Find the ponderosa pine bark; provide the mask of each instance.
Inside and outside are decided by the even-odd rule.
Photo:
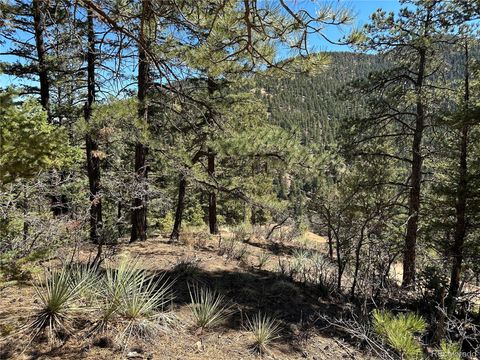
[[[187,182],[186,175],[182,173],[179,177],[178,194],[177,204],[176,208],[175,217],[173,228],[170,237],[170,242],[174,242],[178,241],[180,233],[181,226],[185,204],[185,199]]]
[[[135,181],[142,186],[136,190],[132,204],[131,221],[131,233],[130,242],[147,240],[147,192],[145,188],[148,174],[148,166],[146,160],[149,150],[147,145],[139,141],[135,147]],[[148,124],[148,102],[147,95],[151,84],[150,73],[150,66],[147,51],[150,41],[147,27],[150,25],[152,14],[150,0],[142,0],[142,9],[139,38],[138,39],[138,91],[137,95],[138,103],[138,114],[140,121],[144,124]]]
[[[45,2],[42,0],[33,0],[32,5],[33,9],[34,29],[36,47],[38,66],[38,73],[40,85],[40,103],[47,113],[50,121],[50,85],[48,77],[48,71],[46,63],[46,49],[44,40],[45,26]]]
[[[46,4],[44,0],[32,0],[33,19],[35,43],[37,58],[37,70],[40,86],[39,90],[40,94],[40,103],[45,111],[47,112],[47,118],[51,123],[50,102],[50,84],[48,76],[48,69],[46,61],[45,31],[46,26],[45,19]],[[51,204],[51,210],[54,216],[59,216],[65,213],[66,211],[63,200],[61,195],[55,193],[55,189],[60,179],[59,175],[55,170],[50,171],[49,181],[53,194],[49,195]]]
[[[211,187],[208,197],[208,215],[209,229],[211,234],[218,234],[217,211],[217,202],[216,189]],[[210,179],[215,179],[215,154],[214,149],[208,148],[207,153],[207,169],[208,175]],[[213,78],[209,77],[207,80],[207,85],[209,97],[212,97],[216,87],[215,82]],[[213,125],[214,121],[213,117],[213,113],[210,109],[207,113],[207,121],[209,125]]]
[[[460,279],[463,257],[463,250],[467,227],[466,214],[468,188],[467,173],[468,169],[467,166],[469,125],[467,119],[463,119],[461,130],[460,147],[458,181],[457,185],[456,214],[456,220],[453,246],[451,250],[452,264],[449,288],[447,302],[451,310],[455,299],[458,295],[460,287]],[[465,45],[465,73],[464,82],[465,84],[464,97],[465,108],[468,112],[469,92],[469,71],[468,64],[469,58],[467,42]]]
[[[87,169],[89,183],[90,197],[90,239],[92,243],[98,244],[100,240],[100,236],[99,231],[102,226],[102,200],[100,196],[101,185],[100,176],[100,160],[97,153],[98,149],[98,144],[88,132],[86,135],[86,147]],[[87,99],[84,110],[85,121],[89,124],[92,112],[92,107],[95,101],[95,43],[94,20],[93,12],[89,7],[87,10]]]
[[[217,211],[217,203],[216,190],[212,188],[209,193],[208,213],[209,229],[211,234],[218,234]],[[207,169],[209,177],[213,179],[215,176],[215,154],[213,150],[209,148],[207,158]]]
[[[425,127],[425,110],[423,101],[423,88],[425,76],[426,60],[426,49],[422,47],[419,51],[419,63],[415,86],[416,98],[416,115],[412,146],[412,161],[410,185],[409,200],[409,208],[407,225],[407,229],[404,247],[403,262],[403,273],[402,286],[407,287],[413,285],[415,280],[416,251],[417,243],[418,223],[421,199],[420,198],[421,191],[422,173],[423,158],[422,151],[422,140]]]

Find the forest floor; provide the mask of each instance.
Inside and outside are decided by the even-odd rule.
[[[275,315],[282,323],[281,337],[274,342],[263,358],[272,359],[371,359],[368,354],[363,353],[339,334],[319,324],[319,315],[326,313],[340,315],[350,309],[339,300],[323,298],[313,286],[293,282],[280,278],[276,272],[280,259],[291,257],[295,249],[307,246],[325,249],[324,238],[308,232],[302,244],[293,241],[273,248],[263,240],[249,240],[245,246],[246,253],[241,260],[233,259],[219,251],[219,238],[195,233],[183,235],[183,242],[171,245],[166,238],[160,237],[132,244],[122,243],[107,249],[113,259],[125,254],[137,259],[142,266],[153,271],[166,272],[168,277],[175,280],[175,299],[171,307],[175,320],[171,329],[151,342],[137,340],[131,342],[126,349],[115,344],[114,335],[91,335],[92,320],[87,313],[76,313],[72,321],[74,329],[61,345],[53,346],[40,337],[29,343],[29,335],[17,331],[27,322],[36,302],[35,290],[30,281],[9,285],[0,290],[0,328],[2,336],[9,335],[0,342],[0,359],[173,359],[217,360],[255,359],[260,357],[251,350],[252,339],[242,324],[245,317],[260,311]],[[224,324],[203,332],[196,331],[189,306],[188,282],[197,282],[216,289],[232,303],[236,311]],[[76,249],[78,259],[86,259],[94,254],[96,248],[86,245]],[[262,269],[258,269],[258,254],[269,252],[271,257]],[[195,269],[186,271],[180,264],[196,264]],[[41,266],[53,266],[59,260],[51,260]],[[65,259],[73,249],[64,249]]]

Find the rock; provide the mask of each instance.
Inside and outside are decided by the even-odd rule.
[[[195,343],[195,344],[198,351],[203,351],[203,345],[201,341],[202,340],[200,340]]]
[[[291,324],[289,325],[289,329],[294,335],[298,336],[301,332],[299,328],[296,324]]]
[[[144,357],[141,354],[135,351],[131,351],[133,352],[128,352],[126,356],[129,359],[141,359]]]

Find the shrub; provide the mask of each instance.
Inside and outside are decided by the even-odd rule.
[[[233,256],[236,260],[241,261],[245,261],[247,254],[248,256],[247,245],[245,244],[242,245],[237,247],[234,252]]]
[[[171,231],[173,227],[174,223],[174,216],[173,212],[167,212],[164,217],[159,220],[159,226],[161,231],[165,233],[167,233]]]
[[[239,245],[238,241],[234,238],[225,238],[227,239],[221,241],[219,245],[219,251],[220,255],[226,255],[228,259],[229,258],[235,257],[236,252]]]
[[[189,226],[196,226],[196,227],[205,225],[204,216],[204,212],[200,202],[195,202],[194,206],[187,207],[185,210],[184,219],[185,219],[185,223]]]
[[[426,322],[422,317],[411,313],[395,315],[387,311],[383,311],[375,310],[373,313],[373,323],[375,332],[387,341],[388,345],[394,349],[400,354],[402,358],[409,359],[414,359],[421,355],[422,351],[421,345],[414,336],[417,333],[423,333],[426,328]]]
[[[266,315],[259,312],[251,318],[251,319],[247,317],[246,324],[246,329],[252,333],[254,337],[254,349],[260,353],[264,353],[268,348],[268,346],[271,342],[279,337],[280,330],[281,330],[279,322],[272,318]]]
[[[262,251],[257,257],[258,257],[258,267],[260,270],[265,267],[265,266],[271,257],[271,255],[270,253],[266,251]]]
[[[282,304],[295,302],[302,300],[302,295],[300,289],[293,283],[289,281],[283,280],[277,280],[271,285],[270,290],[272,297]]]
[[[164,275],[148,274],[146,270],[140,269],[136,260],[125,257],[121,260],[117,269],[107,268],[105,276],[100,284],[101,308],[102,313],[99,325],[102,330],[109,322],[116,321],[120,324],[120,340],[126,344],[131,337],[151,339],[158,331],[163,330],[169,319],[164,312],[165,306],[173,300],[172,282],[165,280]]]
[[[461,347],[459,343],[442,340],[440,344],[440,348],[438,352],[438,356],[440,360],[461,360]]]
[[[86,274],[78,275],[79,268],[72,268],[64,267],[59,270],[50,271],[46,271],[44,281],[35,284],[35,290],[39,299],[39,308],[34,315],[32,322],[28,326],[33,332],[33,337],[35,337],[42,331],[47,331],[48,340],[53,340],[57,339],[59,334],[64,331],[69,332],[69,313],[76,308],[74,306],[75,301],[79,300],[80,296],[92,283],[91,279]]]
[[[172,270],[172,271],[176,276],[177,278],[188,281],[198,281],[200,277],[200,268],[198,264],[200,260],[193,257],[183,257],[177,261]]]
[[[189,247],[194,248],[201,248],[205,247],[211,235],[209,233],[204,227],[197,227],[187,226],[181,231],[179,239],[180,243]]]
[[[251,229],[249,225],[245,224],[241,224],[236,226],[232,229],[232,237],[236,240],[240,242],[248,241],[250,237],[251,231]]]
[[[224,296],[213,290],[196,285],[191,288],[189,287],[191,301],[190,308],[194,317],[196,326],[202,329],[215,326],[224,321],[231,313],[231,306],[225,305]]]

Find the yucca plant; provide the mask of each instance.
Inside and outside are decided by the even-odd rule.
[[[164,281],[164,274],[156,279],[152,275],[148,275],[143,271],[136,280],[137,282],[130,287],[127,292],[122,294],[117,310],[119,314],[125,321],[126,326],[123,331],[123,335],[128,334],[127,340],[130,335],[143,338],[151,338],[161,330],[164,330],[167,318],[164,312],[166,305],[171,302],[173,298],[173,294],[171,290],[172,282]]]
[[[246,257],[248,253],[246,244],[243,244],[243,245],[236,248],[234,255],[233,255],[235,259],[241,261],[245,261]]]
[[[265,267],[265,266],[271,257],[271,255],[266,251],[262,251],[258,256],[258,267],[260,270]]]
[[[171,271],[174,273],[176,278],[185,281],[197,281],[201,276],[201,269],[199,265],[199,259],[186,257],[179,260],[174,266]]]
[[[278,338],[280,333],[281,327],[279,322],[273,318],[259,312],[260,313],[255,314],[251,319],[247,317],[246,322],[246,329],[252,333],[254,337],[254,349],[260,353],[266,352],[270,343],[274,340]]]
[[[105,329],[108,323],[116,319],[120,327],[119,336],[123,343],[128,343],[130,337],[152,338],[158,331],[163,330],[167,316],[164,312],[165,306],[173,300],[172,283],[166,280],[164,276],[156,277],[139,268],[135,259],[124,258],[120,262],[117,269],[109,268],[106,272],[104,280],[101,284],[102,288],[102,318],[99,324],[99,329]]]
[[[76,309],[75,302],[78,301],[82,292],[92,285],[93,280],[86,273],[80,274],[80,268],[75,268],[63,267],[58,270],[45,271],[43,279],[33,286],[39,299],[39,307],[35,313],[32,322],[27,326],[33,333],[34,338],[42,331],[46,331],[49,340],[55,340],[60,331],[64,331],[69,332],[69,328],[70,312]]]
[[[86,304],[91,305],[95,302],[98,296],[96,289],[98,288],[98,284],[102,278],[98,271],[97,267],[90,263],[84,264],[73,264],[69,266],[69,271],[72,283],[72,285],[78,284],[82,284],[79,294],[80,297]]]
[[[101,302],[102,318],[101,322],[105,325],[112,317],[116,312],[125,293],[129,293],[131,288],[140,281],[141,269],[139,269],[135,260],[131,260],[126,257],[121,259],[117,268],[107,267],[104,278],[100,285],[99,291],[103,300]]]
[[[425,331],[427,325],[425,321],[421,316],[411,313],[395,315],[387,311],[383,311],[375,310],[373,313],[374,322],[373,323],[375,331],[386,340],[388,344],[400,354],[402,358],[410,359],[418,358],[422,352],[421,344],[417,340],[414,335]]]
[[[232,307],[226,304],[224,296],[215,291],[205,287],[200,287],[197,285],[190,287],[189,285],[189,290],[191,301],[190,308],[194,317],[196,326],[201,329],[209,328],[217,325],[224,321],[232,312]]]

